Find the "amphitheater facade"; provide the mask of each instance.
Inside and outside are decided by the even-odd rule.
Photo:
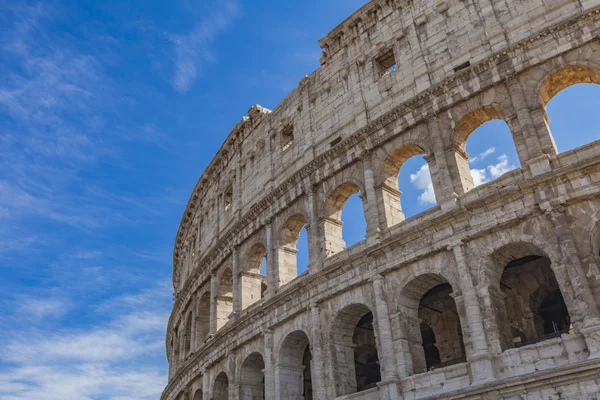
[[[308,77],[273,111],[256,106],[236,125],[194,188],[177,234],[173,260],[175,300],[165,339],[170,370],[162,400],[463,399],[600,399],[600,140],[564,153],[558,153],[549,126],[545,105],[560,91],[576,83],[600,83],[600,0],[371,0],[322,39],[321,67]],[[476,188],[469,170],[466,140],[477,127],[495,118],[504,120],[510,128],[521,167]],[[397,174],[407,158],[424,153],[430,171],[438,205],[412,218],[404,218]],[[367,224],[366,239],[347,249],[342,236],[341,211],[350,195],[360,192]],[[307,272],[296,276],[296,245],[301,228],[307,229],[310,260]],[[260,274],[262,259],[266,258],[266,276]]]

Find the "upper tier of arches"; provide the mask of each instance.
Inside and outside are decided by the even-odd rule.
[[[493,2],[494,13],[477,14],[478,3],[469,4],[474,18],[483,18],[479,25],[471,17],[469,26],[449,30],[448,44],[463,30],[472,30],[474,26],[496,26],[504,30],[506,41],[491,49],[488,44],[470,44],[469,52],[478,56],[472,58],[458,50],[441,64],[438,51],[431,60],[409,45],[427,30],[429,18],[439,18],[438,2],[428,1],[420,4],[417,12],[398,0],[373,0],[323,41],[328,54],[319,70],[302,80],[299,86],[273,111],[257,106],[236,126],[197,184],[187,206],[177,235],[174,256],[174,281],[176,292],[180,289],[178,283],[190,276],[195,265],[212,251],[229,232],[245,229],[252,219],[277,204],[284,193],[305,191],[306,180],[318,185],[338,168],[344,168],[372,146],[366,138],[374,135],[384,141],[399,135],[411,146],[427,156],[434,180],[438,202],[448,200],[437,193],[448,179],[448,171],[463,168],[462,147],[472,127],[490,118],[503,118],[511,129],[521,166],[543,154],[553,155],[557,151],[548,129],[544,108],[548,100],[562,88],[575,82],[597,82],[597,43],[590,34],[571,34],[586,25],[585,32],[594,31],[597,17],[587,4],[578,9],[568,0],[553,2],[552,19],[545,12],[547,3],[540,0],[535,12],[528,14],[532,21],[522,26],[538,26],[537,34],[513,25],[510,18],[498,23],[493,15],[508,15],[507,2]],[[376,68],[382,48],[402,56],[403,68],[380,77]],[[392,22],[416,13],[425,18],[418,27],[408,23],[400,24],[396,33],[383,29],[375,36],[367,33],[369,25],[399,25]],[[357,45],[368,39],[374,52],[346,58],[335,49]],[[454,177],[451,187],[441,192],[460,195],[472,188],[472,181],[466,174],[464,180]],[[442,20],[455,28],[460,13],[451,12],[453,7],[465,8],[463,3],[448,2],[449,9]],[[539,61],[539,65],[522,65],[511,60],[529,58]],[[400,210],[390,210],[390,222],[402,220],[403,216]],[[408,66],[424,63],[429,69],[418,73]],[[540,52],[522,55],[524,49],[536,46],[544,49]],[[356,88],[361,88],[363,102],[352,101]],[[457,146],[455,154],[441,156],[453,142]],[[519,41],[533,34],[538,35],[525,46]],[[442,147],[434,148],[432,140],[437,134]],[[499,85],[505,87],[491,94],[486,90]],[[402,160],[401,153],[398,160],[389,160],[392,166]],[[503,48],[503,55],[490,57]],[[393,185],[386,185],[396,198]],[[569,48],[578,48],[570,54],[564,52]],[[560,38],[570,36],[568,43]],[[580,50],[587,41],[586,50]]]

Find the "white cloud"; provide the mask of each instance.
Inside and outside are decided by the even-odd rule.
[[[492,179],[496,179],[508,172],[517,168],[513,164],[509,165],[508,157],[505,153],[504,155],[499,156],[497,164],[488,166],[489,171]]]
[[[230,24],[232,20],[239,12],[239,5],[237,0],[225,0],[214,5],[214,9],[198,24],[194,30],[185,35],[174,36],[172,39],[175,45],[175,72],[173,82],[174,88],[180,92],[186,92],[191,88],[201,69],[208,63],[214,61],[214,56],[211,49],[211,45],[217,36],[223,32]]]
[[[496,179],[508,172],[517,168],[514,164],[509,164],[508,156],[506,154],[502,154],[502,155],[498,157],[496,164],[489,165],[483,169],[471,169],[471,174],[474,182],[474,186],[478,186],[480,185]]]
[[[26,317],[32,317],[38,320],[50,317],[56,318],[65,314],[68,310],[69,306],[63,300],[55,298],[37,298],[32,297],[23,299],[19,306],[22,315]]]
[[[418,197],[419,202],[426,204],[436,204],[436,200],[433,186],[430,173],[428,164],[426,163],[414,174],[410,174],[410,182],[418,189],[423,192]]]
[[[483,152],[476,156],[469,159],[469,163],[475,163],[483,160],[496,151],[495,147],[490,147]]]
[[[76,399],[80,400],[111,399],[148,400],[158,398],[166,384],[166,371],[156,361],[157,356],[164,359],[164,334],[170,305],[169,292],[161,285],[155,289],[122,298],[114,296],[107,304],[119,305],[117,314],[112,309],[108,320],[86,328],[67,328],[53,329],[50,321],[44,320],[29,329],[15,332],[0,343],[0,363],[3,367],[0,371],[0,398],[4,400],[22,400],[36,398],[48,400]],[[46,300],[42,298],[31,298],[23,308],[29,309],[37,304],[43,304]]]

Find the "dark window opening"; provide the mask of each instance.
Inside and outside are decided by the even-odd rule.
[[[294,138],[293,126],[291,124],[286,126],[283,130],[281,134],[282,144],[282,150],[285,150],[289,148],[293,144]]]
[[[229,186],[224,195],[224,199],[225,209],[228,210],[231,208],[233,200],[233,187],[231,186]]]
[[[304,366],[303,377],[303,396],[304,400],[313,400],[312,383],[311,366],[312,356],[310,351],[310,347],[311,346],[307,345],[304,351],[303,359],[302,364]]]
[[[454,73],[459,72],[459,71],[469,67],[471,65],[469,60],[455,67],[454,68]]]
[[[538,313],[543,321],[543,331],[545,335],[562,333],[567,332],[570,328],[570,319],[564,299],[560,291],[557,289],[547,295],[541,304]]]
[[[354,339],[354,343],[356,347],[354,351],[355,368],[356,376],[357,392],[359,392],[376,387],[376,384],[381,381],[381,374],[377,350],[375,342],[373,323],[373,316],[372,312],[368,312],[358,322],[355,330]]]
[[[436,339],[435,334],[432,328],[428,325],[424,323],[420,325],[424,351],[425,355],[426,367],[428,371],[435,367],[439,366],[441,364],[441,360],[439,351],[436,345]]]
[[[377,61],[381,71],[381,75],[385,75],[397,71],[398,68],[394,54],[392,50],[391,50],[386,53],[378,58]]]

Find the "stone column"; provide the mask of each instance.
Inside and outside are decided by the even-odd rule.
[[[275,385],[274,366],[272,350],[273,348],[273,331],[269,329],[263,334],[264,342],[264,357],[265,369],[263,370],[264,376],[264,381],[265,399],[275,399]]]
[[[517,78],[511,77],[505,80],[505,84],[512,102],[520,128],[520,132],[513,131],[513,136],[518,135],[514,138],[520,160],[523,167],[529,165],[533,175],[545,172],[550,169],[547,155],[553,155],[557,153],[555,144],[548,127],[545,112],[541,104],[536,108],[532,108],[528,103],[526,95],[520,82]],[[524,143],[524,147],[517,144]]]
[[[241,164],[238,160],[238,164],[236,168],[235,184],[234,193],[234,201],[235,205],[234,210],[234,215],[239,218],[242,214],[242,188],[243,184],[242,177],[242,169]],[[238,156],[241,157],[241,151]]]
[[[367,151],[363,158],[363,162],[365,185],[365,190],[366,192],[363,197],[363,202],[366,198],[365,206],[367,226],[367,240],[368,242],[379,239],[380,225],[377,196],[375,188],[375,181],[371,163],[371,153]]]
[[[396,361],[391,330],[391,326],[388,305],[384,289],[384,277],[378,274],[373,278],[373,286],[377,319],[378,335],[380,348],[378,352],[381,369],[381,381],[378,385],[380,389],[380,399],[391,400],[400,398],[397,385],[398,377],[396,366]]]
[[[210,387],[210,382],[208,374],[207,374],[205,369],[201,369],[202,377],[202,388],[201,386],[203,396],[202,400],[209,399],[211,398],[209,390],[209,389],[213,390]]]
[[[400,379],[413,375],[414,371],[411,349],[415,347],[414,340],[411,340],[410,333],[407,328],[410,323],[411,317],[399,312],[391,316],[390,320],[392,331],[392,337],[395,357],[397,363],[396,370]],[[415,326],[420,327],[420,320],[417,321]],[[418,337],[420,337],[420,330],[418,330]],[[421,354],[423,353],[421,345]]]
[[[190,345],[191,353],[195,353],[197,347],[196,344],[196,328],[198,313],[198,299],[197,294],[193,294],[194,297],[191,303],[192,305],[192,311],[191,309],[192,317],[192,325],[190,335]]]
[[[311,322],[312,328],[311,347],[312,363],[311,376],[313,388],[313,400],[326,400],[327,398],[325,374],[325,368],[323,356],[323,346],[322,333],[319,308],[317,304],[313,303],[311,306]]]
[[[464,172],[456,167],[451,173],[446,153],[444,150],[444,139],[439,124],[439,119],[437,115],[433,115],[428,118],[427,126],[432,141],[433,153],[426,156],[425,158],[429,166],[437,202],[444,211],[456,205],[457,193],[464,193],[463,185],[455,183],[455,179],[459,179]],[[472,180],[469,170],[469,174],[467,178]]]
[[[210,316],[209,331],[210,335],[214,335],[217,330],[217,308],[216,310],[217,305],[218,285],[219,284],[217,275],[214,273],[211,274],[210,291]]]
[[[554,226],[554,230],[562,258],[561,262],[565,268],[568,282],[559,282],[561,288],[570,283],[573,293],[573,298],[576,300],[579,316],[573,319],[579,318],[582,325],[580,332],[584,335],[590,354],[590,358],[600,358],[600,314],[579,258],[574,236],[563,206],[559,204],[541,203],[540,208],[548,215]]]
[[[309,257],[310,260],[308,268],[310,273],[315,273],[319,271],[322,262],[323,248],[322,243],[323,239],[321,233],[318,215],[318,207],[316,199],[316,194],[314,188],[311,186],[307,191],[307,196],[309,219],[307,228]]]
[[[464,251],[463,243],[460,240],[451,244],[447,249],[453,251],[459,277],[461,295],[453,296],[458,303],[462,301],[464,305],[466,327],[463,325],[463,330],[467,329],[469,334],[470,341],[470,345],[467,351],[467,357],[471,367],[472,379],[474,384],[480,383],[494,379],[494,374],[493,367],[485,330],[478,296],[473,284],[471,273]]]
[[[274,246],[273,231],[273,227],[270,220],[265,224],[266,236],[266,242],[267,264],[267,290],[264,297],[271,297],[276,293],[279,286],[279,275],[278,264],[276,258]]]
[[[232,290],[233,298],[233,310],[231,318],[235,320],[238,317],[242,310],[242,295],[240,274],[239,255],[239,246],[234,244],[232,255],[232,274],[233,280],[232,284],[233,286]]]

